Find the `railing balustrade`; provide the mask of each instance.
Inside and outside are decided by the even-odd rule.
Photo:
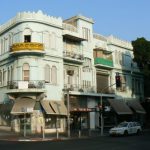
[[[84,59],[83,55],[78,53],[72,52],[63,51],[63,56],[66,57],[67,57],[78,60],[83,60]]]
[[[7,86],[8,89],[34,89],[32,88],[37,89],[43,89],[45,86],[45,81],[43,80],[34,80],[26,81],[20,80],[17,80],[13,81],[8,81]]]
[[[97,91],[94,89],[97,89],[93,86],[80,85],[74,84],[65,84],[64,87],[64,89],[70,89],[70,91],[75,91],[82,92],[86,92],[84,93],[90,92],[94,93]]]

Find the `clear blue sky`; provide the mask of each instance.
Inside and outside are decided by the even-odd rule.
[[[122,39],[130,41],[134,40],[138,37],[144,37],[149,40],[150,40],[150,0],[2,0],[0,3],[0,24],[4,23],[12,17],[13,17],[18,13],[16,12],[27,11],[36,11],[41,10],[45,13],[51,16],[61,17],[64,19],[80,14],[93,18],[95,22],[94,27],[94,31],[101,34],[106,36],[111,34]]]

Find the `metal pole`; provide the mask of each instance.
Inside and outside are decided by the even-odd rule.
[[[58,118],[56,116],[56,137],[58,140],[59,136],[58,127],[57,126]]]
[[[70,136],[70,115],[69,117],[70,113],[69,111],[70,109],[69,95],[69,89],[67,89],[67,127],[68,139]]]
[[[24,137],[26,137],[26,113],[24,111]]]
[[[103,136],[103,130],[104,126],[103,119],[103,114],[101,109],[101,112],[100,111],[101,124],[101,136]],[[102,108],[103,106],[102,98],[102,94],[101,92],[101,97],[100,102],[101,108],[102,109],[104,108]]]
[[[44,140],[45,138],[45,129],[44,120],[43,122],[43,131],[42,129],[43,133],[42,131],[43,137]]]
[[[100,114],[101,122],[101,136],[103,136],[104,125],[103,112],[101,110]],[[100,95],[101,93],[100,100],[101,109],[103,109],[103,105],[102,96],[103,89],[104,90],[116,84],[115,82],[114,84],[112,84],[102,89]]]

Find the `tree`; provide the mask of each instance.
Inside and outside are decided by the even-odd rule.
[[[145,92],[145,96],[150,96],[150,41],[146,40],[143,36],[142,38],[138,38],[134,41],[132,41],[133,50],[134,54],[134,60],[137,64],[141,72],[143,73],[145,82],[144,81]]]

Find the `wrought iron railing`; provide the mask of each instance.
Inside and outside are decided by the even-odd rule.
[[[66,57],[67,57],[78,60],[83,60],[84,59],[83,55],[78,53],[72,52],[63,51],[63,56]]]
[[[104,90],[103,89],[105,88],[99,88],[97,89],[97,93],[101,93],[102,92],[100,91],[104,91],[102,93],[106,94],[115,94],[115,89],[110,87]]]
[[[20,80],[16,80],[14,81],[8,81],[7,86],[8,89],[43,89],[45,86],[45,81],[43,80],[36,80],[24,81]]]
[[[70,24],[63,23],[63,28],[66,30],[68,30],[72,32],[77,32],[77,28],[74,26]]]
[[[94,86],[89,86],[74,84],[64,84],[64,89],[69,89],[71,91],[75,91],[87,93],[87,92],[94,93],[96,92],[96,87]]]

